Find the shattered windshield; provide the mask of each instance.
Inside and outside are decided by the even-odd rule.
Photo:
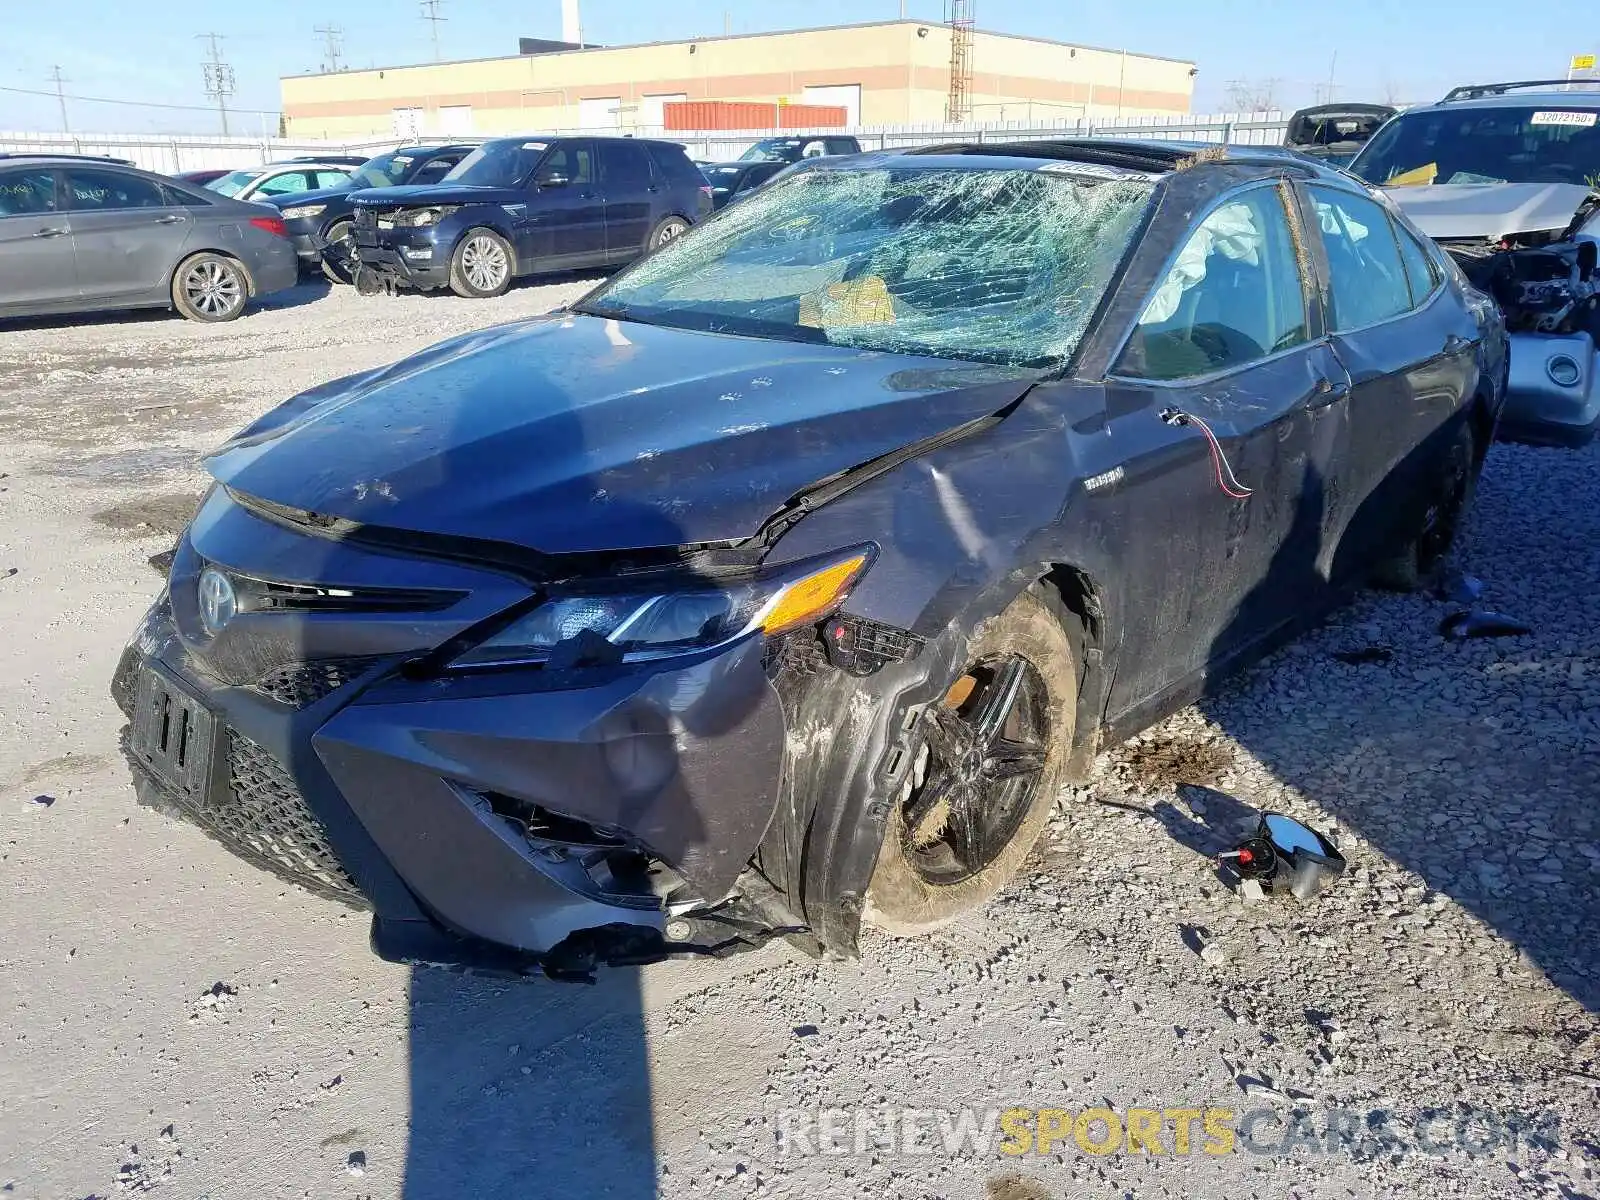
[[[1533,183],[1600,184],[1600,106],[1577,96],[1572,103],[1550,108],[1510,107],[1449,107],[1402,114],[1379,131],[1352,164],[1352,171],[1372,183],[1391,186],[1416,186],[1437,184]]]
[[[1154,186],[1147,178],[1077,179],[1053,168],[1041,170],[810,169],[775,182],[653,254],[585,299],[577,311],[684,328],[1024,366],[1046,366],[1073,353],[1129,244]]]

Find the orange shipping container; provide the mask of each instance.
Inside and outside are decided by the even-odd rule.
[[[668,102],[662,106],[664,128],[673,131],[761,130],[779,128],[836,128],[844,125],[848,111],[842,106],[812,105],[781,105],[765,102],[711,100]]]

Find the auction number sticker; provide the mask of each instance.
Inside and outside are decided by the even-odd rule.
[[[1550,125],[1584,127],[1594,127],[1600,114],[1593,111],[1539,111],[1532,114],[1531,125]]]

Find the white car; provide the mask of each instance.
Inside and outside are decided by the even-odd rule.
[[[265,165],[233,171],[205,185],[207,189],[240,200],[264,200],[270,197],[334,187],[345,183],[353,173],[353,167],[311,161]]]

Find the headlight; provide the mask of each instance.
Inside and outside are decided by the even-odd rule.
[[[327,206],[323,204],[313,204],[286,208],[282,210],[282,218],[289,220],[316,217],[325,211]]]
[[[418,228],[432,226],[452,209],[442,207],[435,207],[416,210],[405,210],[394,213],[388,218],[388,223],[394,228]]]
[[[821,562],[814,562],[762,579],[726,587],[649,593],[558,595],[452,659],[451,669],[542,663],[564,657],[556,651],[579,638],[610,649],[611,656],[622,662],[651,661],[718,647],[757,632],[771,637],[821,620],[836,611],[874,558],[870,548],[857,548]]]

